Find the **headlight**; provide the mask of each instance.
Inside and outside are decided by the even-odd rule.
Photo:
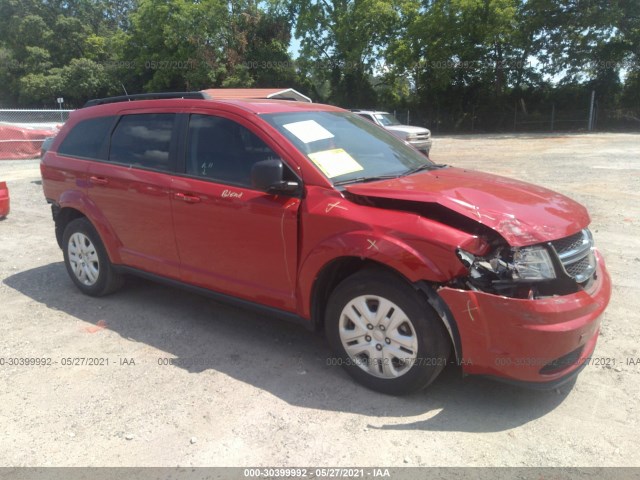
[[[516,248],[513,252],[513,278],[521,280],[537,280],[552,279],[556,278],[555,270],[548,252],[544,247],[536,247]]]
[[[497,249],[490,255],[486,257],[477,257],[472,254],[461,249],[456,250],[457,256],[470,272],[470,277],[475,280],[494,281],[492,280],[533,281],[556,279],[555,269],[548,251],[543,246],[532,246],[530,247],[505,247]]]

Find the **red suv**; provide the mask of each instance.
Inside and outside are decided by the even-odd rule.
[[[200,92],[122,97],[90,101],[88,106],[73,113],[42,159],[41,169],[45,196],[52,206],[56,234],[70,277],[82,292],[99,297],[122,287],[124,274],[135,274],[263,310],[324,331],[337,356],[332,360],[369,388],[392,394],[408,393],[430,384],[448,363],[458,362],[465,374],[478,374],[535,387],[554,387],[574,377],[595,349],[601,315],[610,298],[610,279],[588,228],[590,218],[584,207],[562,195],[520,181],[433,163],[405,142],[354,113],[326,105],[270,100],[214,100]]]

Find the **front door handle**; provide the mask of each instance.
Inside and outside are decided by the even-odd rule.
[[[202,200],[200,197],[195,195],[182,193],[176,193],[174,196],[176,199],[181,200],[187,203],[198,203]]]
[[[90,176],[89,180],[91,184],[100,185],[107,185],[109,182],[107,178],[103,177],[94,176]]]

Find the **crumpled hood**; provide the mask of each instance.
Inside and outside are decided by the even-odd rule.
[[[438,204],[483,224],[497,232],[513,246],[524,246],[554,240],[568,236],[586,227],[591,222],[588,213],[583,206],[565,196],[544,188],[523,182],[491,174],[451,167],[447,167],[399,178],[374,182],[349,185],[345,187],[352,194],[370,197],[387,198]]]

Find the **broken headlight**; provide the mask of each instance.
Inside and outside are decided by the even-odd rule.
[[[543,247],[529,247],[514,249],[513,254],[513,269],[514,279],[523,280],[539,280],[552,279],[556,278],[554,266],[547,250]]]

